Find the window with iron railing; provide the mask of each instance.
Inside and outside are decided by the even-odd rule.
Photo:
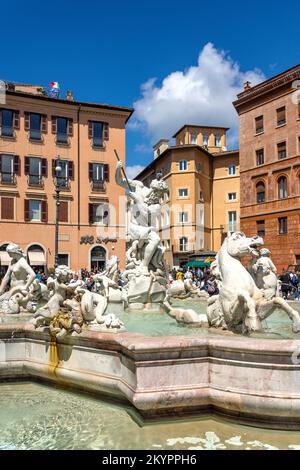
[[[89,178],[91,182],[92,188],[92,190],[97,191],[104,191],[105,189],[105,182],[109,182],[109,166],[108,164],[100,163],[89,163]]]
[[[61,188],[69,189],[70,187],[70,180],[74,180],[74,166],[73,161],[67,160],[56,159],[52,160],[52,175],[55,179],[56,185],[60,187]],[[56,168],[58,165],[61,169],[61,170],[58,175],[56,172]]]
[[[92,147],[97,149],[98,148],[103,148],[105,145],[105,141],[109,140],[109,128],[108,123],[97,121],[89,121],[88,126],[88,136],[90,140],[91,138]]]
[[[28,178],[28,185],[34,187],[43,187],[43,178],[47,176],[47,161],[45,158],[35,157],[30,157],[26,156],[25,159],[25,174]]]
[[[0,154],[0,178],[1,184],[5,184],[12,185],[16,184],[16,175],[20,175],[20,161],[19,156],[2,154],[1,156]]]

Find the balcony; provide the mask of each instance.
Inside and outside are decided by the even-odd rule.
[[[28,140],[31,142],[43,143],[44,139],[41,131],[36,129],[33,129],[28,131]]]
[[[105,150],[106,146],[105,141],[102,139],[98,138],[94,138],[92,139],[91,140],[91,147],[95,150]]]
[[[44,186],[44,181],[42,176],[38,175],[28,175],[28,186],[30,187],[43,188]]]
[[[2,138],[14,139],[16,138],[16,134],[14,129],[12,127],[2,126],[0,129],[0,134]]]
[[[6,185],[15,186],[17,183],[16,179],[16,175],[13,173],[1,172],[0,175],[0,180],[1,184]]]
[[[102,193],[106,192],[106,185],[104,180],[92,180],[91,183],[91,187],[92,191],[96,192],[100,192]]]

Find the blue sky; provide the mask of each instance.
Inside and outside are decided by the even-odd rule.
[[[17,2],[6,2],[1,4],[1,29],[3,42],[1,52],[0,79],[4,79],[48,85],[49,81],[60,81],[63,95],[67,89],[72,89],[76,99],[137,107],[137,111],[129,126],[127,134],[127,165],[132,167],[131,172],[148,163],[152,159],[151,146],[160,137],[169,137],[188,119],[200,124],[230,125],[232,129],[229,140],[229,147],[238,146],[237,120],[230,104],[232,98],[242,85],[244,79],[249,77],[255,83],[299,63],[299,1],[286,1],[283,8],[273,1],[227,2],[216,0],[212,2],[163,0],[141,1],[86,1],[79,4],[68,0],[43,3],[39,1]]]

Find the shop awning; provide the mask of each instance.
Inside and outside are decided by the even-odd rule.
[[[8,266],[10,263],[11,259],[9,255],[6,251],[0,251],[0,265],[3,266]]]
[[[201,267],[199,268],[210,266],[210,262],[200,261],[190,261],[183,266],[185,267]]]
[[[44,252],[40,251],[28,251],[29,264],[32,266],[37,266],[46,265],[46,261]]]

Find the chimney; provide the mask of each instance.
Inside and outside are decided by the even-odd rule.
[[[155,159],[161,155],[169,146],[169,140],[167,139],[161,139],[153,146],[154,154],[154,159]]]
[[[251,83],[250,81],[246,81],[244,84],[244,91],[247,91],[251,89],[252,87]]]
[[[66,99],[70,101],[73,101],[74,99],[72,91],[68,90],[67,93]]]

